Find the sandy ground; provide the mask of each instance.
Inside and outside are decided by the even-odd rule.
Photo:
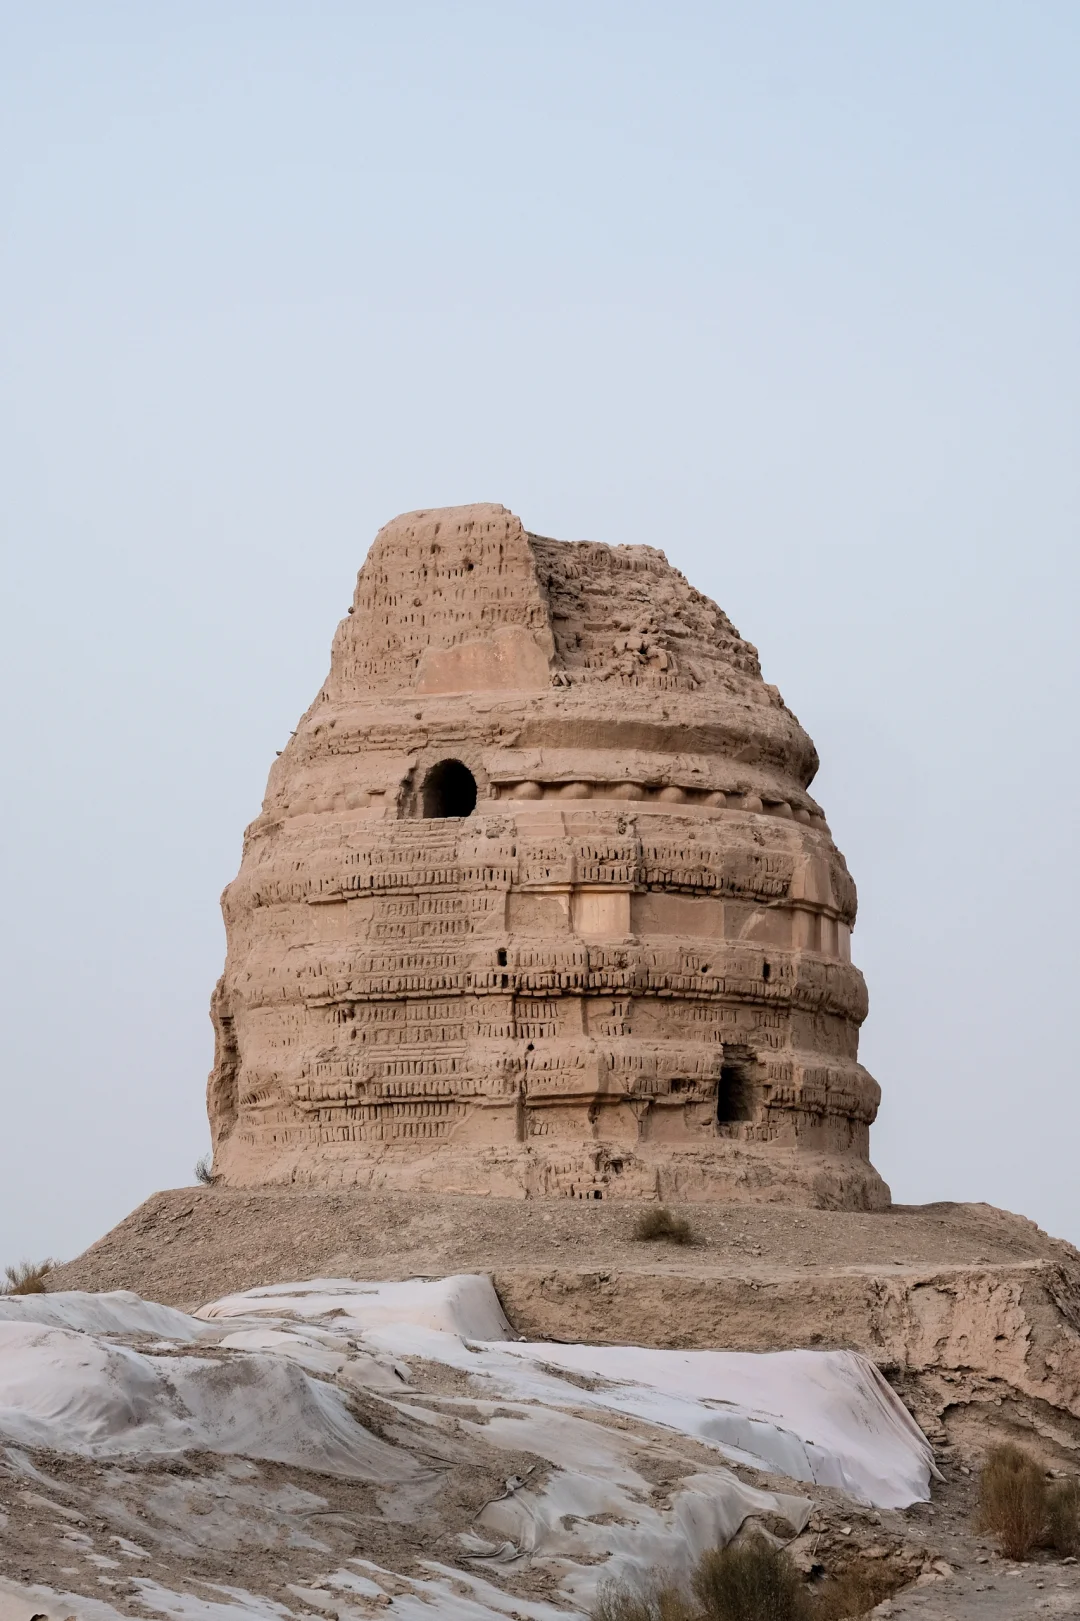
[[[1041,1617],[1080,1619],[1080,1567],[1075,1560],[1064,1561],[1048,1553],[1037,1552],[1031,1560],[1018,1564],[1002,1558],[991,1539],[973,1532],[977,1496],[973,1466],[956,1462],[942,1465],[943,1481],[934,1485],[931,1504],[912,1507],[904,1516],[914,1535],[922,1534],[934,1557],[934,1566],[872,1612],[874,1617],[894,1621],[1040,1621]]]
[[[860,1266],[888,1274],[891,1268],[993,1265],[1080,1259],[1069,1245],[1052,1239],[1024,1218],[980,1204],[937,1204],[866,1214],[763,1205],[697,1205],[680,1208],[695,1232],[692,1246],[635,1242],[633,1228],[643,1207],[631,1204],[487,1200],[451,1196],[191,1187],[157,1193],[79,1258],[58,1269],[49,1287],[92,1289],[130,1288],[146,1297],[189,1309],[212,1297],[266,1283],[321,1275],[378,1279],[463,1272],[661,1270],[668,1275],[822,1273]]]
[[[875,1618],[891,1618],[895,1621],[1038,1621],[1042,1618],[1080,1618],[1080,1574],[1075,1567],[1036,1564],[1013,1567],[996,1563],[958,1572],[946,1581],[918,1585],[872,1611]]]

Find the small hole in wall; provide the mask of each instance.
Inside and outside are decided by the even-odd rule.
[[[506,966],[508,961],[507,954],[507,950],[504,948],[499,948],[497,952],[497,962],[500,967]]]
[[[762,979],[768,981],[771,976],[771,964],[766,960],[763,964],[762,973]]]
[[[598,1189],[593,1191],[593,1196],[594,1200],[602,1200],[602,1191]]]
[[[530,1042],[526,1047],[526,1051],[529,1052],[534,1051],[534,1044]]]
[[[501,988],[508,988],[509,982],[509,974],[501,974]]]

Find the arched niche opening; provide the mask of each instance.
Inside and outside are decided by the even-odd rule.
[[[473,811],[477,800],[477,786],[475,778],[466,766],[459,760],[449,759],[440,762],[430,769],[424,779],[421,791],[421,808],[424,819],[468,817]]]
[[[753,1120],[758,1096],[757,1077],[758,1066],[755,1054],[748,1048],[725,1044],[722,1067],[717,1087],[717,1122],[722,1125]]]

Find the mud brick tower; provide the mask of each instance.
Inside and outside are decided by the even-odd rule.
[[[549,1198],[763,1199],[864,1209],[888,1204],[888,1191],[867,1158],[880,1089],[857,1061],[858,1031],[867,1009],[864,981],[849,959],[856,890],[809,788],[818,763],[813,745],[726,616],[650,547],[560,542],[532,535],[501,505],[407,513],[381,530],[359,575],[353,605],[335,633],[329,677],[271,771],[263,810],[246,832],[241,870],[223,898],[229,953],[211,1005],[218,1046],[207,1093],[217,1172],[231,1186],[291,1182]]]

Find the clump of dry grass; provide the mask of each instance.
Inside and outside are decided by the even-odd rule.
[[[26,1261],[4,1267],[6,1281],[0,1288],[0,1295],[23,1295],[45,1293],[47,1289],[45,1279],[56,1263],[49,1258],[39,1263]]]
[[[634,1227],[633,1236],[637,1241],[662,1240],[682,1245],[693,1243],[693,1235],[690,1225],[685,1219],[674,1216],[666,1207],[661,1205],[649,1209],[641,1214]]]
[[[1045,1540],[1060,1556],[1076,1555],[1080,1550],[1080,1484],[1075,1480],[1053,1482],[1048,1488],[1046,1513]]]
[[[704,1553],[692,1574],[690,1592],[669,1576],[659,1575],[649,1584],[635,1586],[619,1581],[603,1583],[591,1612],[591,1621],[845,1621],[866,1615],[905,1584],[905,1578],[884,1562],[858,1558],[810,1590],[786,1551],[758,1532],[738,1543]]]
[[[1006,1557],[1017,1560],[1026,1558],[1040,1539],[1048,1518],[1048,1492],[1043,1471],[1031,1455],[1013,1444],[1000,1444],[991,1449],[979,1474],[979,1504],[977,1527],[996,1536]]]
[[[811,1621],[813,1610],[802,1578],[788,1555],[757,1534],[739,1545],[710,1551],[703,1556],[694,1573],[692,1583],[704,1621]]]
[[[624,1582],[603,1583],[591,1612],[591,1621],[814,1621],[815,1615],[802,1579],[786,1553],[758,1534],[737,1545],[706,1552],[698,1563],[691,1580],[692,1594],[670,1578],[662,1576],[638,1588]]]
[[[661,1577],[638,1588],[621,1581],[610,1581],[602,1584],[590,1614],[593,1621],[700,1621],[699,1612],[687,1594],[674,1581]]]
[[[850,1618],[866,1615],[905,1584],[904,1579],[881,1561],[861,1560],[822,1582],[815,1592],[812,1613],[815,1621],[846,1621]]]
[[[201,1185],[212,1186],[216,1179],[212,1169],[211,1155],[204,1155],[197,1160],[194,1169],[196,1179]]]

